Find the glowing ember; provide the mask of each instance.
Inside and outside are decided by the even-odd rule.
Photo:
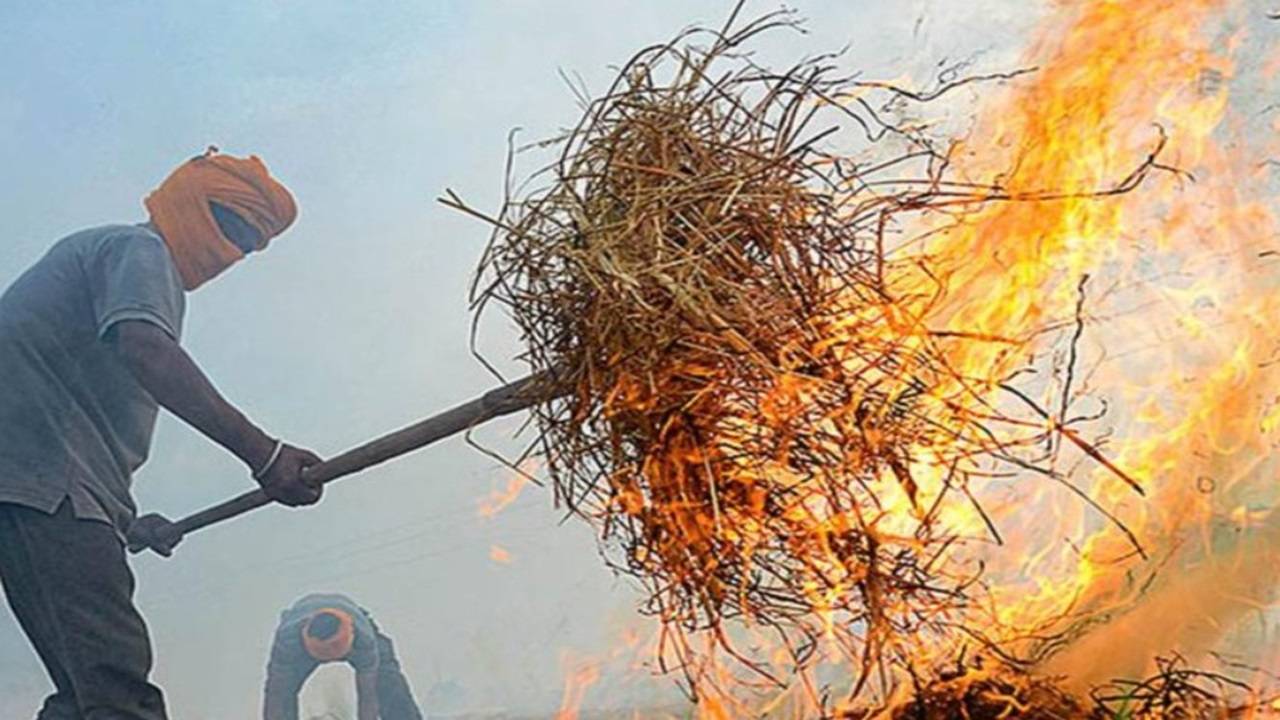
[[[489,554],[490,559],[496,563],[503,564],[510,564],[512,561],[512,557],[509,551],[504,547],[497,545],[492,545]]]

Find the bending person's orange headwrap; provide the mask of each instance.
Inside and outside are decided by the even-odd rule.
[[[311,615],[302,627],[302,637],[305,650],[314,659],[319,662],[327,662],[341,660],[347,657],[352,649],[355,637],[354,620],[350,614],[337,608],[322,608]],[[321,638],[312,634],[312,623],[321,616],[330,616],[336,619],[338,623],[337,630],[327,637]]]
[[[223,235],[208,206],[211,200],[233,211],[261,233],[265,243],[285,230],[296,219],[297,209],[293,197],[285,187],[271,177],[264,163],[256,156],[241,158],[218,154],[215,148],[181,165],[144,200],[152,221],[166,241],[186,289],[193,290],[219,274],[244,257],[244,253]]]

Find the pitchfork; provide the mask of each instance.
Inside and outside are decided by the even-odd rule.
[[[496,418],[514,413],[551,399],[562,394],[546,373],[527,377],[488,391],[484,395],[401,429],[372,440],[304,470],[304,478],[312,483],[323,485],[354,474],[391,459],[398,457]],[[189,533],[236,517],[274,502],[260,489],[256,489],[172,522],[159,514],[148,514],[137,519],[128,532],[129,552],[137,553],[150,549],[165,557],[170,556],[178,543]]]

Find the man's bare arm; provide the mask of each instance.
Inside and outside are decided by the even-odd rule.
[[[145,321],[126,320],[114,325],[108,338],[122,362],[159,404],[241,459],[252,472],[259,470],[271,460],[276,441],[250,421],[221,395],[203,372],[174,339],[156,325]],[[321,460],[309,451],[285,445],[272,463],[269,471],[259,481],[269,497],[289,505],[304,505],[316,502],[320,496],[320,489],[301,481],[301,469]]]
[[[357,671],[356,676],[357,708],[357,720],[378,720],[380,711],[377,690],[377,669],[371,669],[364,671]]]

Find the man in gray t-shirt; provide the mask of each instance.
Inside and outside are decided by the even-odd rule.
[[[123,540],[135,516],[130,477],[147,459],[159,405],[166,408],[241,459],[270,497],[293,506],[317,502],[321,490],[305,480],[301,471],[320,458],[270,437],[225,400],[180,345],[186,293],[200,286],[283,231],[297,214],[292,198],[257,158],[222,157],[213,150],[180,166],[145,200],[151,219],[142,225],[112,225],[80,231],[59,241],[0,296],[0,580],[12,610],[48,672],[54,687],[37,720],[165,720],[163,694],[148,681],[152,660],[147,628],[133,602],[134,581],[127,564]]]
[[[390,638],[381,632],[368,612],[342,594],[312,594],[302,598],[282,613],[271,647],[264,694],[263,720],[298,720],[298,695],[306,681],[319,665],[331,662],[345,662],[355,671],[357,698],[357,720],[421,720],[422,716],[400,667]]]
[[[159,406],[141,386],[110,340],[123,322],[147,323],[176,343],[181,337],[186,296],[165,242],[152,228],[144,225],[113,225],[81,231],[61,240],[0,297],[0,368],[4,368],[4,382],[0,384],[0,502],[18,504],[52,514],[65,500],[77,518],[98,520],[126,529],[136,512],[129,491],[130,476],[146,459]]]

